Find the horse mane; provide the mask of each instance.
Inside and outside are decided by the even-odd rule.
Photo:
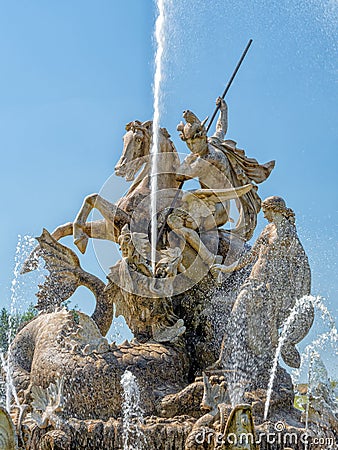
[[[136,120],[129,122],[125,127],[126,131],[140,131],[144,133],[148,139],[151,139],[151,137],[153,130],[153,121],[151,120],[147,120],[149,121],[142,122],[138,120]],[[170,139],[171,136],[167,129],[163,127],[160,127],[160,133],[163,137],[169,141],[169,151],[172,152],[176,152],[176,150],[171,140]]]
[[[166,128],[159,128],[160,132],[160,153],[166,153],[168,157],[160,159],[160,164],[166,164],[163,168],[163,174],[160,183],[166,185],[166,184],[170,187],[176,187],[177,182],[176,181],[176,172],[180,164],[180,160],[176,149],[170,137],[170,135]],[[145,140],[149,146],[149,154],[143,154],[143,156],[150,156],[152,135],[153,129],[153,120],[142,122],[137,119],[126,124],[125,128],[127,132],[132,131],[133,133],[138,131],[142,133]],[[125,198],[132,196],[136,190],[140,187],[141,183],[149,183],[150,177],[150,158],[146,162],[129,189]]]
[[[128,123],[125,127],[126,131],[134,130],[132,131],[139,130],[143,130],[141,131],[150,130],[148,129],[152,127],[152,121],[140,122],[142,121],[136,120]]]

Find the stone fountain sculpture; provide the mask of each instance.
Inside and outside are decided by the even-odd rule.
[[[227,107],[223,99],[217,99],[221,111],[214,136],[208,138],[204,124],[190,110],[183,113],[186,123],[179,123],[178,132],[192,153],[181,163],[166,128],[159,129],[158,180],[158,229],[164,231],[158,235],[156,261],[151,261],[150,210],[150,148],[153,132],[152,121],[127,123],[122,156],[115,168],[115,173],[133,183],[125,196],[114,205],[96,193],[87,197],[74,221],[58,227],[52,234],[44,230],[32,255],[26,262],[23,271],[35,270],[39,256],[43,259],[49,274],[37,294],[39,315],[20,330],[10,348],[12,377],[24,412],[16,422],[20,449],[122,449],[122,419],[123,395],[120,379],[127,369],[138,379],[145,418],[141,426],[149,449],[194,449],[257,448],[256,444],[242,448],[216,439],[220,433],[224,436],[245,431],[255,434],[255,428],[264,426],[263,413],[269,374],[281,327],[297,298],[310,293],[310,271],[307,257],[295,231],[294,214],[280,197],[271,197],[263,202],[263,211],[269,223],[251,249],[247,242],[252,237],[261,205],[257,184],[266,180],[274,167],[274,161],[262,165],[239,149],[233,140],[223,140],[227,129]],[[75,252],[58,241],[66,235],[73,235],[75,244],[84,254],[89,238],[112,240],[120,246],[122,257],[110,270],[107,283],[83,270]],[[294,393],[290,375],[279,366],[273,388],[271,416],[298,430],[302,428],[300,414],[293,406]],[[282,350],[282,356],[286,364],[295,368],[300,362],[295,345],[309,332],[313,319],[313,310],[310,305],[296,320]],[[96,297],[96,307],[91,317],[79,311],[69,311],[62,305],[81,284],[90,289]],[[105,339],[113,319],[114,304],[118,315],[122,313],[135,336],[132,341],[117,345]],[[194,191],[177,190],[181,182],[190,178],[197,178],[201,188]],[[97,208],[103,216],[102,220],[86,222],[92,208]],[[239,219],[229,228],[223,228],[232,221],[232,201]],[[240,396],[235,405],[232,401],[237,382],[240,386]],[[276,448],[264,442],[260,448]],[[212,439],[200,442],[201,434]],[[237,362],[238,348],[242,357]]]

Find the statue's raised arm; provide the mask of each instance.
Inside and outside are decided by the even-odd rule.
[[[256,159],[247,157],[244,151],[236,147],[236,141],[223,139],[227,130],[227,107],[224,99],[218,98],[217,103],[221,110],[216,129],[216,133],[208,139],[205,127],[206,118],[202,123],[194,113],[188,110],[182,113],[186,123],[181,122],[177,127],[181,138],[187,145],[191,153],[185,159],[179,168],[177,179],[182,180],[197,178],[202,189],[213,189],[236,188],[248,184],[253,184],[254,188],[244,195],[235,199],[239,217],[235,226],[231,231],[248,241],[252,236],[257,222],[257,215],[260,210],[261,200],[257,193],[257,185],[267,179],[275,165],[274,160],[262,165]],[[219,206],[219,212],[217,220],[217,226],[221,226],[229,221],[230,202]]]
[[[218,97],[216,101],[216,104],[219,108],[220,112],[219,117],[216,124],[216,130],[213,136],[214,137],[223,140],[227,132],[228,126],[228,108],[226,103],[225,100],[220,97]]]

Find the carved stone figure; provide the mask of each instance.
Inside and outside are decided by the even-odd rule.
[[[30,392],[33,399],[32,404],[31,402],[32,412],[31,416],[39,428],[46,428],[51,425],[57,427],[59,420],[59,418],[57,414],[63,411],[64,398],[63,395],[64,377],[62,377],[57,379],[55,384],[51,383],[45,390],[40,386],[33,385]]]
[[[252,411],[250,405],[244,405],[238,405],[232,410],[228,419],[226,425],[223,435],[224,443],[218,447],[221,450],[236,450],[239,448],[245,450],[258,450],[256,443],[255,429],[253,420]]]
[[[230,199],[234,199],[244,195],[252,189],[254,185],[248,184],[238,188],[218,189],[202,189],[184,193],[181,198],[180,209],[175,210],[168,218],[167,222],[172,231],[177,235],[183,238],[184,242],[187,242],[196,253],[196,257],[201,258],[203,263],[209,266],[216,260],[222,263],[223,255],[214,254],[218,249],[218,242],[214,240],[220,238],[217,231],[218,223],[217,219],[220,206],[226,204]],[[190,266],[192,262],[185,263],[183,258],[183,266]],[[169,237],[169,243],[173,236]]]
[[[94,321],[85,314],[80,312],[68,311],[64,308],[52,313],[41,313],[18,333],[11,347],[11,362],[13,370],[13,379],[20,398],[23,403],[31,404],[31,395],[38,397],[36,388],[40,386],[45,389],[58,378],[63,377],[63,395],[61,416],[107,420],[111,417],[118,417],[121,412],[121,391],[120,378],[126,368],[130,368],[137,377],[141,388],[143,407],[147,415],[155,412],[157,403],[166,395],[183,388],[185,384],[185,356],[175,347],[164,347],[156,343],[141,344],[135,341],[118,347],[114,344],[109,345],[106,339],[102,337]],[[56,412],[61,401],[51,407]],[[41,417],[40,424],[45,420]]]
[[[222,413],[223,407],[228,396],[227,393],[227,387],[223,377],[221,383],[218,377],[213,376],[210,380],[203,372],[203,381],[204,389],[201,404],[201,408],[204,413],[195,423],[190,433],[187,438],[185,445],[185,450],[198,450],[206,448],[211,449],[216,448],[216,431],[214,427],[216,423],[222,422],[223,417]]]
[[[51,234],[56,240],[73,234],[75,243],[81,252],[85,252],[89,238],[104,239],[117,242],[122,228],[132,220],[133,212],[137,209],[137,220],[139,229],[146,231],[149,221],[149,202],[151,164],[150,149],[152,134],[152,121],[141,122],[137,120],[127,124],[122,155],[115,168],[116,175],[124,177],[128,181],[134,181],[126,194],[115,205],[108,201],[97,194],[92,194],[86,197],[82,206],[74,222],[67,223],[56,228]],[[180,163],[176,150],[166,129],[160,128],[158,170],[161,175],[158,181],[158,189],[168,189],[166,193],[166,200],[162,197],[162,207],[169,206],[175,194],[170,189],[176,189],[180,183],[176,180],[177,169]],[[91,222],[86,222],[92,208],[97,208],[105,219]],[[35,268],[33,257],[31,258],[31,269]],[[141,202],[148,197],[148,202]],[[139,175],[134,179],[138,171]]]
[[[136,338],[142,341],[152,338],[158,342],[168,342],[176,339],[185,332],[184,320],[178,318],[174,313],[171,299],[167,296],[171,294],[171,276],[165,279],[169,282],[161,283],[160,287],[156,287],[156,279],[151,266],[148,262],[150,258],[150,250],[149,241],[144,233],[130,232],[127,224],[122,230],[119,240],[123,259],[111,268],[108,277],[109,283],[106,289],[108,296],[116,304],[116,314],[124,316],[127,323],[131,328]],[[166,256],[166,265],[163,258],[160,262],[161,270],[173,263]],[[178,255],[173,253],[173,258],[177,259]]]
[[[6,450],[18,450],[18,445],[17,438],[14,425],[10,416],[4,408],[0,406],[0,448]]]
[[[308,259],[297,235],[295,224],[295,217],[293,211],[286,207],[285,201],[281,197],[274,196],[266,199],[262,204],[264,215],[269,222],[258,238],[251,250],[240,259],[229,266],[215,265],[211,268],[212,274],[217,275],[221,272],[228,273],[242,268],[253,263],[250,275],[242,287],[231,313],[228,334],[225,338],[223,359],[225,354],[232,351],[226,348],[226,342],[233,333],[239,337],[236,327],[241,320],[243,325],[241,329],[243,343],[258,357],[265,357],[273,354],[278,344],[279,330],[287,318],[297,299],[310,294],[311,282],[311,274]],[[306,336],[313,322],[314,316],[313,306],[309,305],[303,312],[301,317],[297,318],[297,325],[288,335],[282,349],[282,356],[285,362],[292,367],[300,367],[300,357],[295,345]]]
[[[206,413],[196,421],[186,441],[185,450],[200,450],[204,449],[227,450],[258,450],[256,442],[255,428],[252,413],[252,407],[248,404],[239,404],[232,408],[228,405],[229,396],[227,392],[227,386],[224,377],[220,378],[216,376],[208,377],[203,373],[204,391],[201,407]]]
[[[216,189],[233,188],[252,183],[261,183],[267,179],[275,165],[273,160],[261,166],[255,159],[246,157],[244,151],[236,148],[236,143],[231,140],[222,140],[227,130],[227,107],[223,99],[219,99],[221,112],[215,135],[210,138],[207,137],[204,125],[191,111],[184,111],[183,116],[187,123],[178,125],[181,139],[185,141],[192,154],[187,156],[179,168],[178,180],[183,181],[190,178],[198,178],[201,188]],[[236,200],[237,207],[240,213],[239,219],[233,231],[247,240],[251,238],[256,225],[256,217],[260,209],[260,199],[257,193],[257,186]],[[217,212],[216,217],[218,226],[224,225],[229,219],[229,206],[220,203],[216,205]]]
[[[338,433],[338,403],[332,381],[330,379],[326,368],[320,356],[317,352],[312,351],[310,358],[309,367],[308,383],[306,386],[306,399],[303,405],[304,409],[303,415],[303,419],[306,420],[306,417],[316,424],[316,429],[325,428],[329,424],[334,433]]]
[[[214,135],[208,139],[204,125],[190,110],[183,113],[186,123],[179,124],[180,135],[191,151],[182,164],[166,129],[160,128],[157,183],[157,230],[164,230],[157,238],[156,249],[151,249],[151,163],[152,121],[127,123],[122,156],[115,168],[115,174],[133,182],[126,195],[113,204],[97,194],[87,196],[74,222],[59,227],[50,235],[46,229],[38,239],[39,245],[24,265],[23,272],[35,269],[41,256],[49,274],[37,293],[39,314],[19,331],[11,345],[8,358],[13,380],[21,405],[17,432],[20,449],[35,450],[86,448],[97,450],[122,448],[123,406],[121,376],[127,369],[137,377],[145,419],[140,425],[149,449],[201,450],[256,449],[254,442],[244,446],[223,440],[230,436],[237,439],[244,433],[255,433],[253,418],[263,427],[264,402],[267,396],[267,379],[282,327],[297,299],[310,293],[310,270],[307,257],[297,235],[293,213],[280,197],[268,197],[262,204],[264,215],[269,222],[251,249],[247,241],[253,234],[261,204],[256,185],[267,179],[274,166],[274,160],[262,165],[237,148],[234,141],[224,139],[227,129],[227,106],[222,99],[217,99],[221,112]],[[106,283],[82,269],[78,255],[57,240],[73,234],[75,244],[83,254],[90,238],[108,239],[120,245],[121,258],[110,270]],[[278,365],[271,399],[270,414],[280,413],[300,430],[300,413],[293,408],[294,394],[291,377]],[[299,366],[300,357],[295,345],[308,334],[313,320],[313,309],[311,305],[301,310],[292,324],[281,351],[285,363],[293,367]],[[97,303],[91,317],[79,311],[68,311],[63,305],[81,285],[93,291]],[[106,339],[114,314],[123,315],[135,338],[118,346]],[[233,199],[240,217],[232,229],[221,228],[232,221],[230,203]],[[201,187],[193,191],[183,191],[181,182],[196,177]],[[86,222],[93,207],[101,212],[103,220]],[[7,439],[17,444],[6,421]],[[200,442],[201,433],[211,440]],[[8,418],[0,412],[0,422]],[[216,365],[209,367],[220,355]],[[272,450],[267,445],[260,450]]]
[[[37,238],[39,245],[38,250],[35,251],[36,256],[41,256],[45,262],[45,267],[49,273],[46,277],[45,282],[39,286],[39,290],[36,295],[38,299],[36,307],[39,311],[50,312],[61,306],[63,302],[67,301],[79,286],[85,286],[93,292],[96,300],[96,305],[92,317],[104,337],[107,333],[112,323],[113,311],[113,303],[112,299],[108,297],[105,291],[105,284],[97,277],[83,270],[77,256],[72,250],[58,242],[44,229],[42,235]],[[23,273],[32,270],[32,261],[36,264],[37,258],[33,259],[33,261],[31,256],[25,263],[23,269]]]

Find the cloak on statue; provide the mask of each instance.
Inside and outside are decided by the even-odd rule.
[[[228,163],[224,170],[231,186],[235,188],[248,184],[253,184],[254,188],[239,198],[235,199],[236,206],[239,213],[239,217],[235,226],[230,232],[237,235],[244,240],[249,240],[252,236],[257,223],[257,216],[261,207],[261,200],[257,193],[257,185],[267,179],[275,165],[275,160],[264,164],[259,164],[257,160],[253,158],[248,158],[243,150],[236,148],[236,142],[232,140],[224,140],[224,136],[227,130],[227,109],[222,109],[216,128],[216,133],[211,137],[207,137],[207,131],[205,127],[206,118],[202,123],[192,111],[188,110],[184,111],[183,116],[186,122],[185,124],[181,122],[176,128],[180,133],[180,137],[183,141],[205,140],[208,145],[221,152],[226,156]]]
[[[250,183],[259,184],[266,180],[269,176],[275,165],[275,161],[270,161],[264,164],[259,164],[255,158],[248,158],[243,150],[236,148],[236,142],[232,140],[221,140],[216,137],[210,137],[207,142],[225,154],[229,162],[230,167],[229,180],[233,187],[238,187]],[[246,240],[251,238],[257,224],[257,216],[261,207],[261,200],[257,192],[257,185],[250,191],[235,200],[236,205],[239,212],[239,217],[235,226],[231,231],[237,234]]]

